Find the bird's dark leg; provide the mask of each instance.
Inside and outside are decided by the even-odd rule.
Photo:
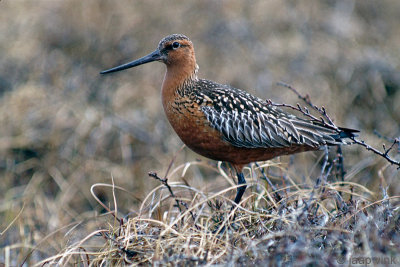
[[[246,189],[247,185],[246,186],[246,181],[244,177],[243,172],[237,172],[238,181],[238,185],[236,197],[235,196],[234,202],[237,204],[239,204],[242,197]]]
[[[234,165],[234,167],[236,171],[238,179],[238,183],[237,192],[236,196],[234,200],[235,204],[233,204],[231,208],[231,213],[235,208],[239,204],[244,193],[246,189],[247,185],[246,186],[246,181],[243,174],[242,170],[242,166],[238,165]],[[219,231],[219,233],[224,233],[226,228],[226,225],[224,225]],[[234,221],[235,221],[236,217],[236,211],[233,215],[231,220]],[[232,224],[230,225],[236,229],[238,229],[237,228],[233,222]]]

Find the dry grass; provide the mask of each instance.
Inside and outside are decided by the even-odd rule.
[[[259,170],[252,164],[246,171],[246,178],[251,184],[234,221],[229,208],[236,189],[228,167],[203,159],[186,148],[177,153],[182,144],[168,124],[160,104],[159,92],[164,66],[156,63],[112,76],[100,77],[99,71],[141,56],[153,50],[161,38],[172,33],[185,33],[194,43],[201,77],[229,84],[275,102],[294,104],[299,100],[289,91],[275,84],[280,81],[290,83],[302,93],[308,93],[316,105],[325,106],[337,125],[360,129],[360,137],[376,148],[400,135],[400,62],[398,48],[400,32],[399,1],[254,1],[250,4],[240,1],[134,1],[19,1],[1,0],[0,8],[0,264],[31,266],[57,262],[61,265],[128,262],[156,264],[196,263],[217,264],[279,263],[293,261],[293,265],[311,262],[318,264],[334,263],[338,256],[399,255],[398,221],[399,172],[383,160],[359,147],[343,146],[345,175],[343,183],[340,174],[333,166],[326,180],[315,186],[325,160],[319,152],[280,158],[264,164],[266,173],[276,186],[282,199],[278,200],[262,179]],[[165,186],[147,175],[150,170],[165,174],[175,153],[176,157],[168,178],[174,194],[188,205],[179,211]],[[399,159],[397,147],[390,156]],[[113,211],[123,222],[117,220],[108,210]],[[333,162],[336,156],[333,150],[329,162]]]
[[[266,187],[267,182],[261,182],[259,169],[253,165],[248,170],[251,192],[245,197],[240,206],[231,210],[232,202],[226,193],[236,190],[234,186],[218,192],[206,193],[187,184],[177,183],[169,184],[176,197],[174,200],[164,185],[158,186],[147,195],[137,213],[128,215],[118,211],[118,202],[114,202],[108,217],[108,223],[85,237],[67,246],[58,254],[37,264],[59,264],[63,265],[82,264],[98,266],[133,264],[171,265],[175,266],[224,264],[233,265],[293,265],[297,266],[326,264],[337,265],[342,262],[349,262],[358,256],[387,260],[398,257],[400,242],[400,213],[398,208],[400,196],[389,197],[383,185],[381,194],[374,193],[362,185],[348,181],[351,176],[346,176],[345,181],[337,181],[337,174],[330,168],[319,176],[315,185],[294,183],[295,176],[282,164],[267,165],[262,166],[270,173],[281,170],[279,190],[272,191]],[[91,239],[97,238],[102,237],[103,247],[87,245]],[[122,189],[111,184],[94,186],[105,186],[117,196]],[[177,168],[174,172],[183,174],[192,166],[186,164]],[[220,167],[218,175],[226,177],[226,173]],[[177,199],[181,203],[179,207],[175,204]]]

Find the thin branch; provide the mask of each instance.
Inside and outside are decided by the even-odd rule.
[[[400,162],[393,159],[387,154],[391,151],[395,144],[399,145],[400,141],[399,139],[395,139],[390,148],[386,150],[384,144],[383,146],[384,152],[382,152],[371,146],[366,143],[365,141],[356,139],[355,137],[350,137],[351,140],[356,144],[363,146],[366,150],[371,151],[376,154],[384,158],[390,163],[397,166],[397,169],[400,169]]]
[[[345,132],[335,125],[332,120],[327,113],[324,107],[320,108],[313,104],[310,99],[308,95],[304,96],[299,93],[296,89],[289,85],[282,82],[277,83],[277,85],[285,87],[289,89],[293,92],[308,105],[320,113],[323,116],[318,119],[310,113],[308,109],[305,107],[302,108],[298,103],[296,107],[286,104],[278,104],[274,103],[270,100],[266,100],[269,104],[280,107],[287,107],[298,111],[302,113],[303,115],[321,123],[325,126],[333,129],[339,133]],[[354,143],[364,147],[369,151],[371,151],[376,154],[386,159],[390,163],[397,166],[397,169],[400,169],[400,161],[396,161],[389,156],[389,152],[393,149],[396,144],[400,146],[400,138],[395,138],[391,145],[387,150],[384,144],[383,147],[383,152],[367,144],[365,141],[357,139],[355,136],[348,136]]]
[[[147,174],[151,177],[155,178],[155,179],[160,181],[163,185],[165,185],[170,193],[170,194],[175,200],[177,204],[177,206],[180,212],[182,212],[180,205],[182,201],[178,200],[174,193],[173,193],[172,189],[168,183],[168,178],[164,178],[164,179],[159,177],[156,172],[150,172]]]
[[[302,100],[308,105],[317,111],[323,116],[318,119],[312,115],[311,115],[309,111],[306,107],[300,108],[302,107],[298,104],[297,103],[297,108],[294,108],[293,106],[285,104],[281,104],[282,106],[286,106],[294,109],[299,111],[308,117],[309,117],[324,124],[325,126],[329,126],[334,127],[336,131],[341,132],[341,130],[334,123],[327,113],[325,108],[323,106],[320,108],[312,103],[310,98],[308,94],[304,96],[299,93],[295,88],[285,83],[281,82],[280,82],[276,84],[287,88],[293,92],[298,96],[298,98]],[[327,124],[324,119],[324,117],[328,122]]]
[[[185,210],[189,210],[189,208],[187,204],[183,201],[178,199],[174,193],[173,193],[172,189],[168,183],[168,178],[164,178],[164,179],[159,177],[156,172],[150,172],[147,174],[151,177],[155,178],[155,179],[160,181],[163,185],[165,185],[170,193],[170,194],[174,199],[175,200],[179,210],[182,214],[182,211],[180,205],[184,206],[187,209]],[[189,211],[190,215],[191,215],[193,220],[196,221],[196,217],[193,213],[192,211]],[[198,230],[198,226],[196,225],[195,226]]]

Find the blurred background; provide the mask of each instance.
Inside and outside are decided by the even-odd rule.
[[[390,139],[400,135],[400,2],[396,0],[370,1],[155,1],[83,1],[75,0],[53,1],[12,1],[2,0],[0,4],[0,248],[0,263],[8,256],[20,262],[26,257],[33,262],[52,255],[70,242],[96,229],[102,219],[89,220],[104,211],[90,194],[90,187],[96,183],[111,183],[111,179],[130,193],[118,192],[118,209],[125,214],[134,213],[144,197],[159,183],[146,175],[150,170],[164,175],[176,153],[173,169],[188,162],[194,163],[183,176],[181,170],[170,177],[172,181],[184,181],[209,193],[228,186],[216,170],[217,163],[200,157],[186,148],[178,152],[182,144],[167,121],[161,105],[160,90],[165,68],[161,63],[153,63],[111,75],[99,76],[100,71],[133,60],[153,51],[162,37],[174,33],[184,33],[194,42],[200,77],[231,85],[275,102],[294,104],[300,101],[292,92],[275,84],[282,81],[290,84],[303,94],[309,94],[314,104],[324,106],[338,125],[361,130],[360,138],[378,148],[391,143]],[[379,177],[388,184],[390,194],[400,194],[399,174],[382,159],[357,146],[347,146],[343,148],[348,181],[361,183],[379,194]],[[321,153],[317,152],[281,158],[283,163],[292,158],[295,179],[315,178],[319,172],[310,172]],[[98,187],[95,191],[103,201],[113,207],[110,189]]]

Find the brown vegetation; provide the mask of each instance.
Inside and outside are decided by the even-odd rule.
[[[390,146],[392,139],[400,136],[400,73],[398,1],[253,1],[249,4],[241,1],[53,1],[1,1],[0,7],[0,262],[13,265],[55,263],[62,265],[111,263],[180,264],[210,264],[217,263],[256,264],[307,263],[336,265],[343,257],[347,262],[358,255],[366,257],[399,257],[399,171],[385,160],[358,146],[342,146],[345,175],[341,170],[340,158],[333,148],[327,161],[323,151],[279,158],[261,165],[276,187],[278,195],[267,185],[259,168],[253,164],[247,167],[245,175],[251,185],[234,221],[229,207],[236,190],[228,166],[202,158],[185,148],[168,124],[160,104],[159,91],[165,66],[156,63],[108,77],[100,77],[99,71],[144,55],[154,49],[161,38],[172,33],[183,33],[193,40],[200,69],[199,76],[244,89],[263,98],[296,106],[297,96],[275,83],[283,81],[295,86],[300,92],[309,94],[315,105],[324,106],[337,124],[361,130],[360,137],[374,147]],[[160,181],[148,176],[149,171],[165,174],[172,163],[167,180],[180,206]],[[399,160],[399,147],[394,147],[389,155]]]

